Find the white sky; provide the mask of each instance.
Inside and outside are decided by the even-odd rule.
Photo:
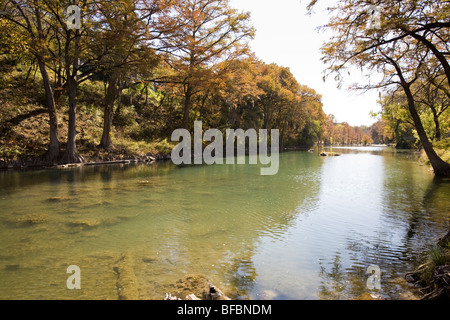
[[[336,89],[336,83],[331,76],[323,83],[324,72],[327,66],[320,61],[321,55],[320,48],[325,41],[329,39],[330,34],[326,35],[323,31],[319,32],[316,28],[326,23],[330,16],[322,9],[336,1],[328,0],[319,0],[312,16],[308,17],[306,7],[310,0],[230,0],[231,6],[241,11],[250,11],[252,23],[256,30],[256,37],[250,44],[257,57],[268,63],[275,63],[281,66],[288,67],[299,82],[312,88],[322,95],[323,109],[325,113],[335,115],[338,122],[347,122],[352,126],[369,125],[377,121],[369,115],[370,111],[379,111],[380,107],[377,103],[378,93],[374,90],[365,93],[348,91],[347,87],[353,82],[357,82],[362,79],[349,76],[345,79],[346,83],[341,89]]]

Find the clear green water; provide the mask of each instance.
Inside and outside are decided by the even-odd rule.
[[[0,172],[0,299],[118,299],[117,274],[113,268],[124,251],[131,256],[140,299],[162,299],[176,281],[190,274],[204,274],[217,286],[241,298],[260,299],[353,299],[366,292],[376,293],[386,298],[402,299],[408,287],[401,277],[418,263],[417,258],[448,228],[450,201],[450,181],[434,178],[427,168],[417,164],[412,154],[381,147],[333,149],[344,154],[339,157],[319,157],[317,153],[293,152],[281,154],[279,174],[272,176],[261,176],[257,165],[229,165],[177,167],[169,163],[149,165],[118,165],[22,172]],[[366,287],[367,267],[374,264],[381,267],[381,291],[371,291]],[[81,270],[81,290],[69,290],[66,286],[68,265],[78,265]]]

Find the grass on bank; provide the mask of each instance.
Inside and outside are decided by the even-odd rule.
[[[450,137],[448,137],[436,142],[433,142],[434,149],[439,157],[444,161],[448,163],[450,163]],[[419,161],[421,164],[430,166],[431,165],[429,160],[424,150],[422,150],[421,155],[419,159]]]
[[[419,292],[423,299],[427,300],[446,299],[450,299],[450,288],[448,280],[450,268],[450,232],[448,232],[446,236],[442,237],[439,242],[430,246],[423,259],[423,263],[413,272],[406,274],[406,280],[413,283],[420,288]]]
[[[419,267],[420,273],[420,280],[424,286],[429,285],[431,280],[432,280],[434,271],[437,267],[446,265],[450,265],[450,249],[449,245],[442,247],[436,244],[429,248],[426,255],[424,264]]]

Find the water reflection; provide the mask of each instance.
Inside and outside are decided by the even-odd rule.
[[[368,265],[378,265],[382,271],[382,289],[373,293],[385,298],[398,299],[405,297],[404,292],[407,287],[402,276],[413,268],[421,254],[437,235],[442,233],[446,228],[443,224],[449,213],[441,209],[442,203],[448,203],[448,195],[438,193],[439,188],[448,190],[448,183],[436,180],[422,167],[402,156],[391,154],[376,158],[380,161],[378,165],[374,159],[366,159],[360,166],[369,165],[371,173],[367,176],[361,174],[361,167],[355,168],[358,179],[363,179],[357,185],[366,188],[362,192],[370,195],[370,200],[365,203],[357,203],[357,196],[344,202],[346,209],[341,211],[357,213],[358,219],[352,219],[350,231],[342,240],[342,246],[336,249],[332,263],[329,258],[322,258],[320,274],[321,282],[319,297],[325,299],[342,299],[367,297],[368,289],[365,282],[368,277],[366,273]],[[329,169],[331,162],[324,165],[324,171],[327,175],[337,171]],[[350,195],[350,191],[341,193],[334,191],[340,199]],[[326,199],[322,193],[321,198],[325,203],[336,203],[337,199]],[[356,184],[351,184],[351,179],[346,179],[344,174],[347,186],[354,189]],[[327,180],[323,178],[321,188],[326,191]],[[437,205],[441,210],[432,210]],[[363,182],[367,177],[369,184]],[[356,205],[357,211],[351,211]],[[377,153],[371,152],[372,157]]]
[[[3,290],[0,296],[4,298],[75,298],[61,286],[56,289],[38,283],[31,291],[27,283],[43,272],[51,277],[53,283],[64,283],[65,266],[83,261],[88,265],[101,265],[103,268],[84,270],[84,278],[97,279],[104,273],[110,274],[115,261],[125,251],[133,257],[133,269],[139,281],[141,298],[160,299],[169,285],[189,273],[202,273],[226,287],[234,288],[237,296],[248,297],[258,272],[253,263],[253,255],[258,249],[260,237],[277,239],[285,234],[297,214],[295,210],[299,202],[299,183],[296,179],[296,158],[287,157],[283,176],[265,177],[259,175],[259,168],[243,166],[208,166],[177,168],[169,164],[153,166],[101,166],[34,172],[40,179],[26,179],[29,173],[9,172],[2,176],[2,184],[7,186],[7,196],[2,198],[2,223],[0,227],[0,246],[5,265],[19,265],[18,271],[11,277],[7,268],[0,269],[0,282]],[[31,224],[28,228],[17,228],[19,219],[29,219],[30,214],[37,216],[46,215],[42,223]],[[117,297],[109,278],[107,284],[98,288],[96,296],[111,298]],[[308,190],[301,198],[314,198]],[[75,297],[86,298],[86,294]],[[11,224],[16,226],[13,232]]]
[[[380,265],[383,273],[381,295],[395,299],[402,290],[397,280],[429,240],[440,232],[448,216],[450,190],[448,181],[434,179],[426,170],[410,160],[408,155],[381,148],[365,149],[362,153],[355,148],[340,150],[342,157],[323,157],[305,152],[291,152],[280,155],[280,172],[274,176],[259,176],[259,167],[237,165],[176,167],[169,163],[153,165],[115,165],[26,172],[0,172],[0,288],[0,299],[117,299],[115,264],[125,251],[131,258],[130,268],[138,281],[140,299],[161,299],[177,280],[188,274],[204,274],[217,285],[237,298],[264,299],[344,299],[356,297],[366,292],[367,267],[372,264]],[[83,292],[69,292],[65,287],[66,267],[77,263],[83,271]]]

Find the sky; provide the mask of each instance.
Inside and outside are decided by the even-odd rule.
[[[347,90],[350,84],[365,80],[359,75],[347,76],[341,89],[337,89],[337,84],[331,76],[324,83],[323,78],[327,66],[320,60],[321,56],[320,49],[323,43],[329,39],[331,34],[316,29],[327,23],[330,15],[323,9],[335,1],[331,0],[319,0],[313,15],[307,15],[306,7],[310,0],[230,0],[231,6],[240,11],[249,11],[251,15],[251,21],[256,30],[256,36],[250,43],[253,52],[266,63],[275,63],[281,66],[289,68],[300,84],[309,86],[322,95],[323,109],[326,114],[333,114],[339,122],[347,122],[353,126],[365,125],[369,126],[377,120],[370,116],[370,111],[377,112],[381,109],[377,101],[379,93],[374,90],[366,92]]]

